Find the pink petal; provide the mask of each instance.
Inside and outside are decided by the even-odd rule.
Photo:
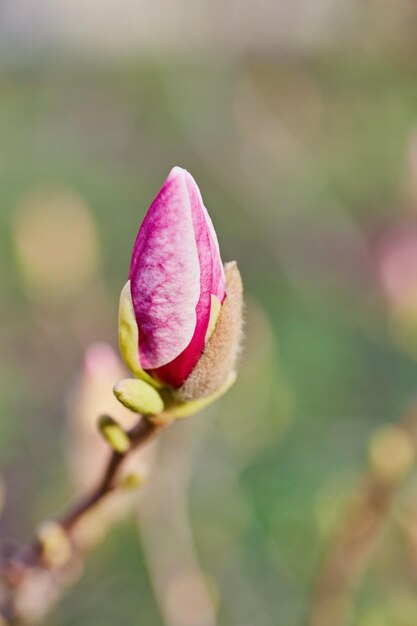
[[[133,251],[130,274],[133,303],[139,330],[139,347],[141,364],[144,369],[152,369],[160,367],[173,360],[187,347],[193,336],[196,325],[196,307],[200,294],[200,272],[197,248],[187,190],[184,177],[176,175],[173,169],[147,213],[138,234]]]
[[[139,343],[140,359],[143,367],[150,370],[160,379],[177,388],[182,384],[195,366],[204,348],[205,337],[210,317],[211,295],[216,295],[221,303],[225,296],[225,276],[215,232],[197,185],[192,177],[186,170],[176,167],[171,172],[157,197],[152,204],[139,232],[135,245],[131,266],[132,296],[139,329]]]

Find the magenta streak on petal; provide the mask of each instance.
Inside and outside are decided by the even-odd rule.
[[[204,206],[199,189],[191,175],[184,170],[180,170],[185,178],[192,212],[193,224],[197,246],[200,269],[200,295],[196,309],[197,321],[193,336],[188,346],[175,360],[154,372],[159,378],[175,387],[181,386],[195,366],[204,348],[206,332],[209,323],[211,307],[211,294],[215,295],[222,303],[225,296],[225,278],[216,235],[208,213]]]
[[[151,370],[159,368],[174,360],[190,344],[196,329],[196,309],[200,296],[200,274],[199,257],[194,232],[193,219],[184,176],[179,168],[175,168],[171,172],[147,213],[138,234],[133,251],[130,274],[133,304],[139,331],[139,349],[141,365],[145,369]]]

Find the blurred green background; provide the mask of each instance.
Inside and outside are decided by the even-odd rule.
[[[370,440],[379,429],[398,420],[417,392],[417,12],[414,2],[376,0],[364,2],[308,1],[154,2],[37,2],[8,0],[0,11],[0,452],[5,501],[0,518],[1,540],[26,541],[38,521],[63,508],[73,499],[68,429],[78,404],[72,400],[83,370],[84,352],[92,342],[105,341],[117,346],[117,301],[127,277],[131,249],[143,215],[173,165],[185,166],[197,180],[217,231],[224,260],[237,259],[246,287],[246,337],[239,380],[229,394],[203,415],[178,425],[176,435],[164,442],[155,472],[163,463],[172,510],[161,503],[154,550],[146,550],[147,536],[132,511],[89,556],[83,576],[44,623],[50,626],[163,626],[296,626],[307,624],[312,595],[326,550],[343,515],[344,502],[356,489],[368,462]],[[417,622],[417,546],[415,538],[417,478],[412,471],[400,490],[360,586],[349,606],[349,623],[361,626],[414,626]],[[186,518],[195,564],[184,575],[175,529],[176,506]],[[173,570],[162,583],[157,579],[171,545],[178,545]],[[208,596],[195,600],[196,562]]]

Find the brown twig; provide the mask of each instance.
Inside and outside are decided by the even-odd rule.
[[[112,450],[107,463],[104,468],[102,477],[94,489],[74,505],[63,515],[56,518],[54,524],[59,528],[68,544],[72,546],[72,552],[77,552],[74,543],[74,533],[79,523],[89,512],[118,486],[118,479],[120,470],[124,462],[130,453],[148,442],[169,423],[141,417],[136,425],[126,433],[130,444],[126,451],[120,452]],[[46,572],[50,570],[51,577],[54,576],[54,567],[45,556],[45,544],[38,536],[32,543],[18,550],[14,551],[5,558],[2,565],[1,572],[4,588],[0,604],[0,626],[3,626],[3,621],[8,625],[13,626],[21,621],[19,606],[19,596],[29,575],[38,570]]]
[[[358,587],[367,568],[378,540],[382,528],[392,507],[394,499],[403,481],[413,466],[417,448],[417,402],[399,423],[383,430],[371,439],[371,465],[334,536],[321,570],[313,596],[309,622],[309,626],[345,626],[349,617],[352,592]]]

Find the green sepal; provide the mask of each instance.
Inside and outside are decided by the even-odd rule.
[[[204,409],[218,399],[225,393],[227,392],[234,383],[236,379],[236,372],[231,372],[226,381],[221,387],[211,394],[207,396],[186,402],[178,403],[169,408],[169,415],[175,419],[180,419],[188,417]]]
[[[120,297],[119,305],[118,328],[120,352],[124,361],[129,369],[136,377],[145,381],[155,387],[160,388],[162,385],[142,369],[139,358],[139,335],[138,328],[134,311],[130,285],[130,279],[123,288]]]
[[[114,386],[113,391],[116,397],[124,406],[133,411],[145,415],[156,415],[160,413],[164,410],[164,402],[158,391],[154,387],[143,380],[135,379],[123,379]]]

